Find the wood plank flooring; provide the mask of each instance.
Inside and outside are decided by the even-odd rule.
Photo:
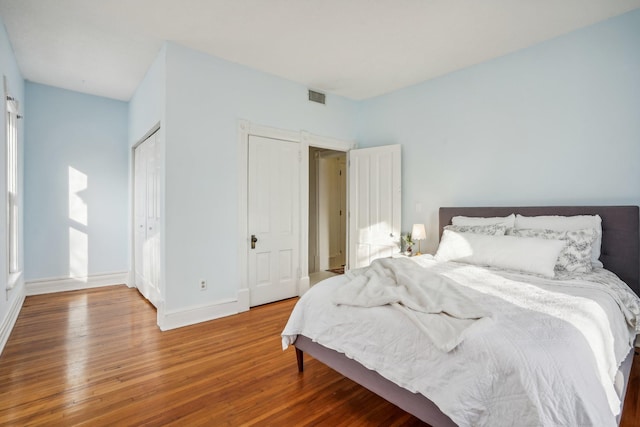
[[[305,361],[305,373],[298,374],[293,349],[282,352],[279,335],[296,300],[288,300],[255,308],[246,313],[161,333],[156,326],[156,311],[134,290],[121,285],[96,289],[28,297],[0,360],[0,425],[187,425],[191,426],[206,425],[317,425],[346,426],[363,425],[414,426],[425,425],[415,418],[309,357]],[[640,426],[640,357],[636,356],[623,422],[624,427]]]

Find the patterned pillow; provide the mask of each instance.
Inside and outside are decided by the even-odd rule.
[[[449,225],[444,227],[445,230],[449,230],[460,233],[468,233],[488,235],[504,235],[507,229],[506,225],[502,224],[491,224],[487,225]]]
[[[562,240],[567,242],[566,247],[561,251],[554,270],[558,273],[586,273],[592,271],[591,254],[593,244],[597,237],[597,231],[591,228],[572,231],[559,231],[543,229],[517,229],[511,228],[506,231],[507,235],[526,237],[534,237],[547,239]]]

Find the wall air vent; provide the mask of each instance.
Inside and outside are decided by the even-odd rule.
[[[326,95],[322,93],[311,90],[308,90],[308,97],[309,101],[316,102],[316,103],[325,104],[325,101]]]

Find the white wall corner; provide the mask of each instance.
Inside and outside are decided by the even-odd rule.
[[[129,280],[129,272],[115,272],[110,273],[73,278],[61,278],[43,279],[25,282],[26,295],[36,295],[85,289],[114,285],[128,284]]]
[[[239,215],[238,230],[238,241],[237,264],[240,290],[248,286],[247,280],[248,262],[247,256],[248,244],[247,224],[248,216],[248,203],[247,199],[248,193],[248,167],[247,163],[248,159],[248,130],[250,127],[250,122],[246,120],[238,120],[238,139],[237,143],[238,153],[238,162],[237,167],[238,173],[237,178],[240,194],[238,198],[238,211]]]
[[[299,286],[298,291],[299,289],[299,296],[301,296],[305,294],[310,288],[310,279],[308,275],[300,278]]]
[[[198,306],[194,306],[183,309],[173,310],[167,310],[162,303],[157,311],[158,315],[157,324],[162,331],[165,331],[204,322],[227,316],[236,314],[242,311],[246,311],[244,304],[248,307],[248,289],[247,290],[247,295],[242,295],[242,298],[247,300],[245,303],[238,300],[223,300],[210,304]]]
[[[13,300],[13,302],[9,308],[7,314],[0,324],[0,355],[1,355],[12,331],[17,319],[26,297],[25,288],[24,286],[17,286],[11,291],[18,291],[19,293]]]

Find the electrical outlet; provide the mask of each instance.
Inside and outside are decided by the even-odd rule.
[[[200,290],[206,290],[207,288],[207,284],[206,280],[202,279],[201,281],[200,279],[199,286]]]

